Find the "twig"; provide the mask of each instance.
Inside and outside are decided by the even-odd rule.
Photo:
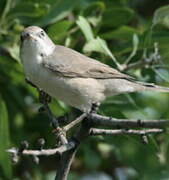
[[[169,121],[165,120],[137,120],[119,119],[103,116],[93,113],[89,113],[91,114],[83,114],[78,118],[74,121],[68,125],[63,128],[68,131],[68,130],[81,121],[82,121],[81,125],[77,132],[72,138],[68,140],[68,143],[64,144],[57,148],[51,149],[43,149],[42,150],[43,146],[40,146],[40,150],[32,150],[24,149],[28,147],[29,146],[23,146],[22,151],[17,149],[11,149],[7,150],[12,154],[15,161],[15,163],[18,159],[19,155],[30,155],[37,158],[38,160],[38,156],[47,156],[57,154],[61,154],[60,158],[61,158],[59,162],[57,162],[58,164],[57,174],[56,175],[55,180],[67,180],[67,177],[70,170],[71,165],[77,150],[81,142],[83,142],[88,136],[93,135],[93,136],[100,135],[121,135],[125,134],[136,135],[140,135],[146,137],[147,134],[156,133],[160,133],[164,131],[161,129],[133,130],[131,129],[128,130],[122,129],[109,130],[111,129],[102,129],[92,128],[95,126],[108,126],[109,128],[113,127],[130,128],[136,127],[138,128],[142,127],[155,128],[160,128],[166,126],[169,122]],[[44,145],[44,141],[43,143],[40,143],[40,145]]]
[[[87,116],[86,113],[83,113],[83,114],[67,125],[62,128],[64,129],[62,130],[67,131],[79,123]]]
[[[141,68],[147,66],[149,63],[145,61],[142,59],[134,63],[131,63],[127,65],[126,66],[125,64],[121,66],[123,67],[122,71],[127,71],[127,70]]]
[[[93,136],[100,135],[123,135],[127,134],[134,135],[144,135],[149,134],[162,133],[163,131],[163,129],[151,129],[143,130],[139,130],[127,129],[129,130],[123,129],[114,129],[116,130],[103,129],[91,128],[90,131],[90,135],[95,135]]]
[[[75,147],[75,142],[73,141],[71,141],[67,144],[61,145],[60,147],[52,149],[48,149],[36,150],[26,150],[28,149],[23,150],[21,154],[24,155],[40,156],[48,156],[57,154],[61,154],[65,152],[70,150],[71,149]],[[6,151],[12,154],[16,154],[18,153],[18,149],[14,148],[10,148],[12,149],[9,149]]]
[[[164,127],[169,124],[169,120],[151,120],[129,119],[118,119],[110,117],[98,115],[99,114],[93,114],[93,113],[89,115],[89,117],[91,120],[94,126],[101,126],[118,127],[116,126],[123,128],[137,128],[141,127],[156,128]]]
[[[134,63],[127,64],[125,63],[121,65],[122,67],[122,69],[120,70],[125,71],[131,69],[141,68],[143,67],[148,68],[152,67],[150,68],[154,67],[155,64],[159,64],[159,63],[161,59],[161,55],[160,57],[158,44],[156,41],[154,44],[154,52],[149,55],[151,56],[147,57],[147,54],[144,54],[142,58],[138,61]]]

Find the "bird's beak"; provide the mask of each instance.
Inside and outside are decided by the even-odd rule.
[[[34,38],[30,33],[26,32],[22,32],[21,37],[21,42],[22,42],[27,39],[28,40],[34,39]]]

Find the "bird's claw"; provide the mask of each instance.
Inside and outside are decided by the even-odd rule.
[[[91,108],[90,113],[97,113],[97,112],[99,108],[100,103],[93,103]]]
[[[47,104],[51,102],[51,96],[50,96],[42,90],[39,90],[39,102],[43,104]]]

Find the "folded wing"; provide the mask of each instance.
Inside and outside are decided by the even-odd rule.
[[[69,48],[67,48],[63,46],[59,46],[57,45],[53,53],[49,56],[43,59],[43,66],[54,72],[59,76],[61,76],[73,78],[77,77],[86,78],[105,79],[121,78],[124,79],[132,80],[133,78],[114,69],[98,61],[83,55]]]

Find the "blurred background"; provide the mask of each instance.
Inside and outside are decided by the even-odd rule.
[[[37,91],[26,83],[19,57],[20,34],[24,28],[30,25],[37,25],[43,28],[56,44],[64,45],[74,49],[111,66],[117,68],[117,62],[124,65],[140,64],[130,68],[123,68],[124,71],[142,81],[151,82],[169,87],[169,0],[162,0],[81,0],[1,0],[0,3],[0,180],[52,180],[55,175],[55,171],[57,164],[57,157],[41,157],[39,165],[35,164],[31,157],[24,157],[15,165],[12,164],[9,155],[4,151],[11,147],[19,147],[21,141],[26,140],[30,143],[30,148],[37,149],[37,139],[44,137],[46,141],[45,148],[55,147],[55,138],[51,132],[51,128],[47,117],[43,114],[38,113],[39,104]],[[96,179],[107,180],[111,179],[120,180],[128,180],[132,179],[145,180],[169,180],[169,137],[167,132],[157,136],[149,136],[149,145],[143,144],[140,137],[131,136],[97,137],[90,137],[82,144],[77,154],[73,163],[71,172],[69,176],[69,180],[92,180]],[[161,119],[169,119],[169,94],[165,93],[157,93],[147,92],[145,93],[138,93],[126,94],[109,98],[104,102],[100,108],[99,113],[103,115],[112,116],[118,118]],[[53,100],[50,106],[57,117],[66,115],[71,120],[78,116],[81,112],[65,105],[62,101]]]

